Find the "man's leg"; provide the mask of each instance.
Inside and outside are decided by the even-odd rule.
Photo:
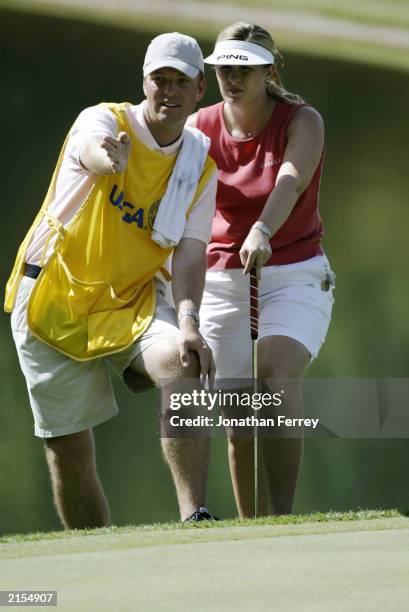
[[[194,438],[161,438],[161,444],[163,453],[172,475],[176,490],[181,518],[183,521],[205,504],[209,448],[209,439],[200,437]],[[199,363],[195,354],[190,353],[190,364],[186,367],[182,366],[175,338],[167,338],[150,346],[132,362],[132,370],[140,374],[148,376],[161,388],[161,404],[162,416],[168,412],[170,403],[169,398],[171,393],[180,391],[179,384],[183,384],[184,392],[188,391],[189,380],[199,381]]]
[[[45,439],[45,451],[51,479],[54,501],[59,517],[65,528],[72,529],[103,527],[110,524],[109,508],[96,469],[94,439],[92,430],[86,430],[78,433],[52,438]]]
[[[176,490],[181,519],[183,521],[188,518],[201,507],[207,506],[205,501],[209,451],[209,439],[205,438],[198,438],[194,439],[184,438],[162,438],[161,444],[164,457],[171,471]]]

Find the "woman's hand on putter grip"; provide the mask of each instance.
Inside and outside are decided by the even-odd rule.
[[[101,144],[101,146],[106,152],[111,163],[112,173],[121,173],[125,171],[127,166],[128,160],[132,145],[131,139],[127,132],[119,132],[117,138],[114,138],[109,136],[105,136]]]
[[[177,338],[180,357],[183,367],[187,367],[190,363],[189,351],[196,353],[198,357],[200,365],[200,378],[203,385],[207,377],[208,379],[210,389],[213,389],[216,370],[211,349],[207,344],[203,337],[197,329],[191,327],[186,329],[180,329]]]
[[[270,259],[272,251],[268,236],[261,231],[255,228],[252,228],[246,238],[240,250],[240,256],[241,262],[244,267],[243,273],[247,275],[254,266],[256,269],[257,278],[259,281],[261,268]]]

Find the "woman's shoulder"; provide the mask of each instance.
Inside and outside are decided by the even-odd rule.
[[[274,123],[277,122],[287,128],[294,125],[314,125],[317,127],[323,127],[323,120],[320,114],[312,105],[307,102],[302,101],[293,103],[278,99],[276,105],[272,118]]]
[[[200,108],[198,112],[196,114],[201,118],[212,118],[220,115],[221,110],[223,105],[223,102],[218,102],[218,103],[204,107]]]
[[[315,108],[308,104],[302,104],[297,106],[286,125],[286,135],[289,143],[291,141],[293,142],[308,141],[311,148],[314,142],[318,143],[318,146],[321,150],[325,132],[323,119],[320,114]]]
[[[291,124],[302,125],[319,128],[322,128],[324,124],[323,119],[320,113],[311,105],[307,103],[302,103],[297,105],[292,115]]]
[[[196,112],[188,117],[186,125],[192,127],[198,127],[201,123],[209,121],[214,121],[220,114],[220,110],[222,106],[222,102],[217,103],[200,109]]]

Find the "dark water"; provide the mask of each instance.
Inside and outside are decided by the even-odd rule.
[[[336,306],[327,342],[308,375],[316,377],[407,377],[409,361],[407,226],[409,221],[407,161],[409,86],[409,75],[347,63],[293,55],[286,57],[287,87],[300,93],[321,111],[326,123],[327,156],[321,195],[321,209],[326,228],[324,244],[337,275]],[[65,134],[78,112],[84,107],[102,101],[141,100],[141,67],[145,48],[153,35],[146,32],[131,32],[54,19],[0,11],[2,135],[1,158],[1,282],[3,286],[13,262],[17,248],[40,205]],[[118,524],[163,521],[177,518],[177,506],[169,474],[161,459],[152,393],[134,397],[116,383],[121,415],[96,430],[99,470],[112,507],[113,520]],[[367,507],[409,507],[407,480],[409,445],[407,440],[308,440],[295,510],[300,512]],[[1,350],[0,357],[1,384],[0,449],[0,533],[58,528],[50,497],[50,489],[40,441],[33,438],[31,413],[9,330],[8,315],[0,315]],[[209,480],[209,503],[217,514],[228,517],[235,513],[225,456],[225,440],[214,440]],[[212,74],[204,104],[214,103],[218,98]],[[203,43],[204,52],[210,51],[210,44]]]

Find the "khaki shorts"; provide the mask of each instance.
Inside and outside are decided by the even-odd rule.
[[[122,378],[123,372],[136,357],[155,343],[176,336],[178,330],[175,309],[164,299],[164,288],[162,284],[157,284],[157,306],[154,318],[146,333],[128,349],[108,357],[82,362],[78,362],[66,356],[34,337],[28,328],[26,312],[29,296],[36,280],[23,276],[19,286],[15,304],[11,317],[12,332],[16,346],[21,368],[25,377],[34,418],[35,435],[44,438],[60,436],[79,432],[97,425],[109,419],[118,413],[110,376],[110,367]]]
[[[285,336],[296,340],[305,346],[313,359],[317,356],[326,336],[330,322],[333,302],[334,275],[325,256],[317,256],[307,260],[293,264],[266,267],[262,269],[259,285],[259,339],[276,335]],[[200,312],[201,324],[201,332],[212,350],[216,368],[216,379],[250,379],[252,375],[252,344],[250,335],[249,304],[249,276],[243,276],[242,269],[228,269],[224,270],[208,270],[206,277],[206,283]]]

